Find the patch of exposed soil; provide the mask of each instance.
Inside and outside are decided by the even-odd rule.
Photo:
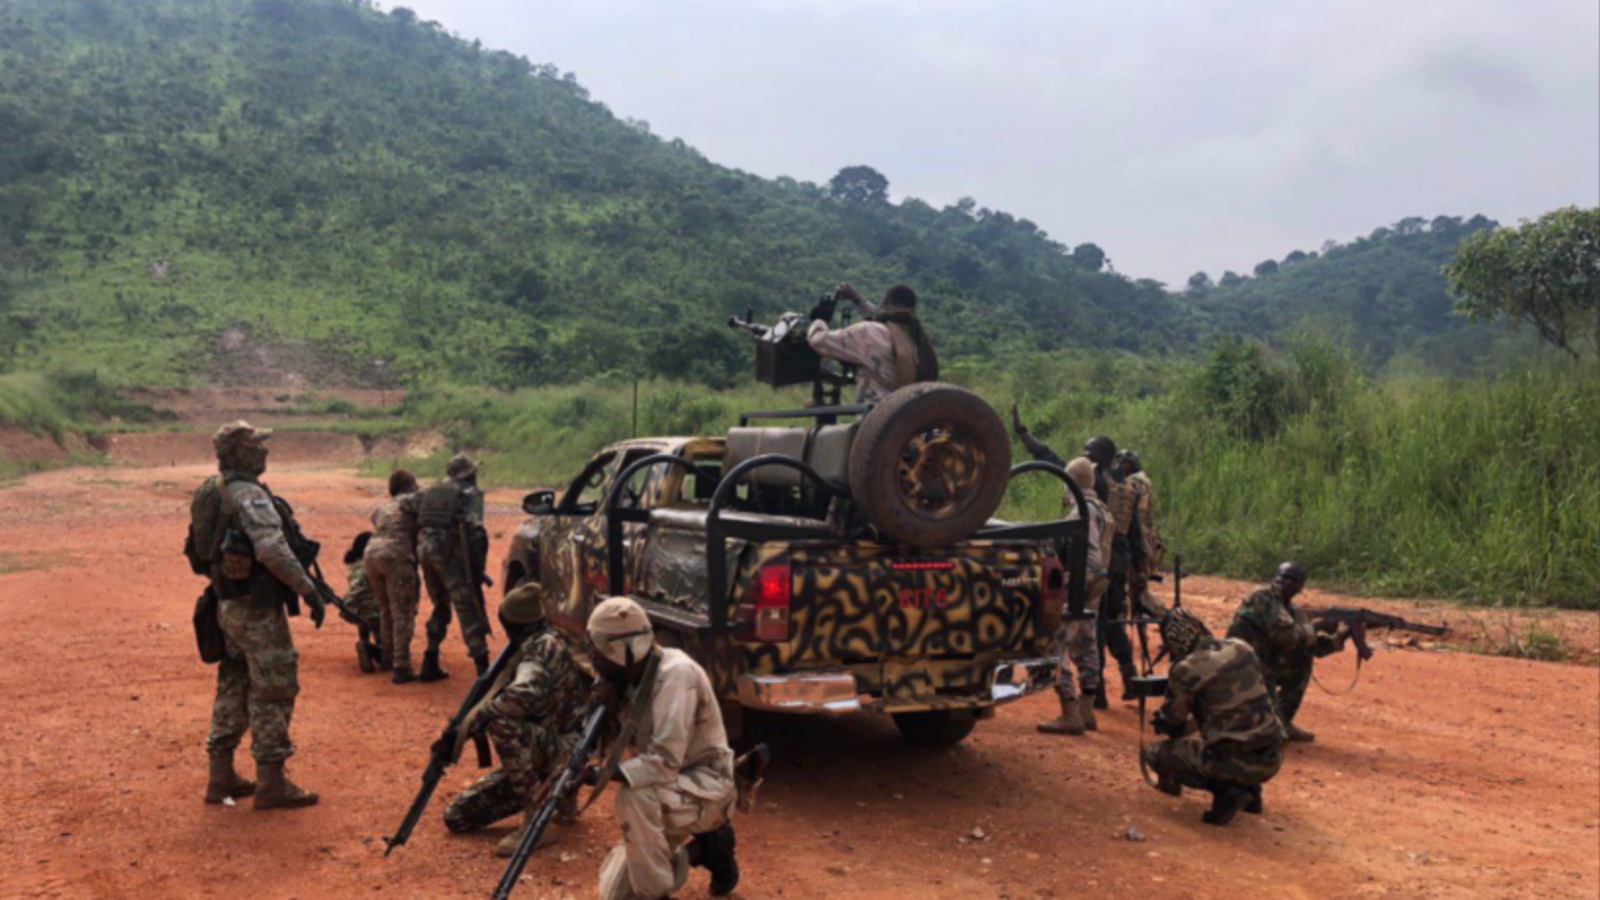
[[[1332,698],[1313,689],[1301,718],[1320,740],[1291,748],[1283,771],[1266,789],[1266,813],[1218,830],[1200,823],[1201,797],[1167,798],[1142,784],[1135,761],[1139,733],[1133,708],[1121,704],[1101,715],[1101,731],[1081,738],[1043,738],[1033,724],[1051,715],[1052,697],[1040,695],[1005,707],[962,745],[941,752],[909,748],[877,717],[803,721],[771,732],[777,754],[757,815],[739,820],[740,898],[1373,897],[1595,897],[1600,889],[1600,673],[1592,668],[1384,645],[1353,694]],[[450,771],[411,844],[385,860],[382,844],[410,800],[430,742],[458,701],[471,668],[454,633],[447,644],[450,681],[398,687],[355,669],[352,628],[333,619],[321,631],[295,620],[303,687],[295,719],[295,778],[324,796],[311,810],[269,813],[202,805],[205,736],[215,674],[196,660],[187,619],[199,585],[179,556],[189,493],[208,465],[171,468],[68,469],[37,475],[0,494],[0,547],[41,567],[0,574],[0,615],[9,625],[0,667],[0,807],[6,811],[0,896],[33,898],[214,897],[243,893],[260,898],[483,897],[502,870],[489,851],[501,833],[450,837],[439,822],[443,802],[477,774],[469,765]],[[337,548],[363,526],[382,486],[341,471],[273,471],[270,481],[301,510],[310,534]],[[592,898],[599,861],[618,833],[604,800],[532,861],[518,898]],[[1184,582],[1185,601],[1220,626],[1250,585],[1198,577]],[[496,491],[488,498],[491,533],[507,535],[518,521],[517,491]],[[1455,619],[1456,611],[1313,594],[1312,598]],[[1349,655],[1318,665],[1323,681],[1340,687],[1351,672]],[[680,898],[706,897],[705,874],[697,872]],[[1559,619],[1584,635],[1582,616]]]

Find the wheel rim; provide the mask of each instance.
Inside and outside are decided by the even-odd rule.
[[[982,491],[986,457],[982,443],[972,431],[954,423],[942,422],[913,434],[902,447],[898,459],[896,483],[896,498],[903,507],[921,519],[932,522],[943,522],[959,517],[977,501]]]

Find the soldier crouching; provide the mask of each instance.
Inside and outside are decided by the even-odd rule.
[[[505,672],[466,726],[470,735],[486,735],[494,746],[501,766],[468,787],[450,802],[444,814],[445,825],[454,833],[473,832],[521,812],[525,823],[510,833],[494,848],[497,856],[509,857],[516,848],[534,808],[540,784],[573,752],[586,712],[585,695],[589,682],[559,634],[548,627],[542,590],[537,582],[527,582],[508,594],[500,606],[500,619],[511,641],[520,643],[519,658]],[[577,810],[569,805],[557,819],[568,824],[575,820]],[[545,830],[538,847],[545,847],[556,841],[553,831]]]
[[[1170,738],[1144,749],[1143,762],[1158,775],[1160,790],[1177,797],[1185,787],[1212,792],[1214,804],[1202,817],[1207,824],[1227,825],[1239,811],[1262,812],[1262,786],[1279,772],[1286,737],[1255,654],[1245,642],[1233,638],[1215,639],[1199,619],[1180,607],[1166,614],[1159,629],[1172,662],[1164,704],[1152,719],[1152,728]],[[1191,719],[1198,725],[1198,734],[1186,736]]]

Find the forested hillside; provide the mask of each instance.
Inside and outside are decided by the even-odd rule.
[[[1281,260],[1265,259],[1248,275],[1225,271],[1214,281],[1208,273],[1195,273],[1185,288],[1216,331],[1269,338],[1298,327],[1332,331],[1361,349],[1367,362],[1382,366],[1403,350],[1438,365],[1459,370],[1476,368],[1505,332],[1473,323],[1456,312],[1441,272],[1459,242],[1470,234],[1498,225],[1480,214],[1469,219],[1442,215],[1430,220],[1412,216],[1345,243],[1329,240],[1316,250],[1293,250]]]
[[[874,292],[900,280],[918,287],[947,356],[1106,345],[1141,352],[1193,346],[1201,331],[1181,300],[1152,283],[1105,272],[1098,247],[1057,244],[1030,222],[964,202],[941,210],[913,199],[891,204],[876,171],[849,170],[829,185],[766,180],[712,164],[681,142],[660,140],[642,122],[618,120],[568,73],[457,39],[401,8],[385,13],[345,0],[0,0],[0,368],[42,368],[83,361],[144,384],[293,370],[316,381],[356,381],[407,373],[502,385],[574,380],[612,370],[664,373],[716,383],[747,371],[748,350],[721,325],[729,311],[804,309],[819,291],[849,279]]]

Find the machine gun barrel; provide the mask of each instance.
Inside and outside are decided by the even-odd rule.
[[[772,328],[735,316],[730,316],[727,322],[728,328],[745,331],[758,338],[767,338],[772,332]]]

